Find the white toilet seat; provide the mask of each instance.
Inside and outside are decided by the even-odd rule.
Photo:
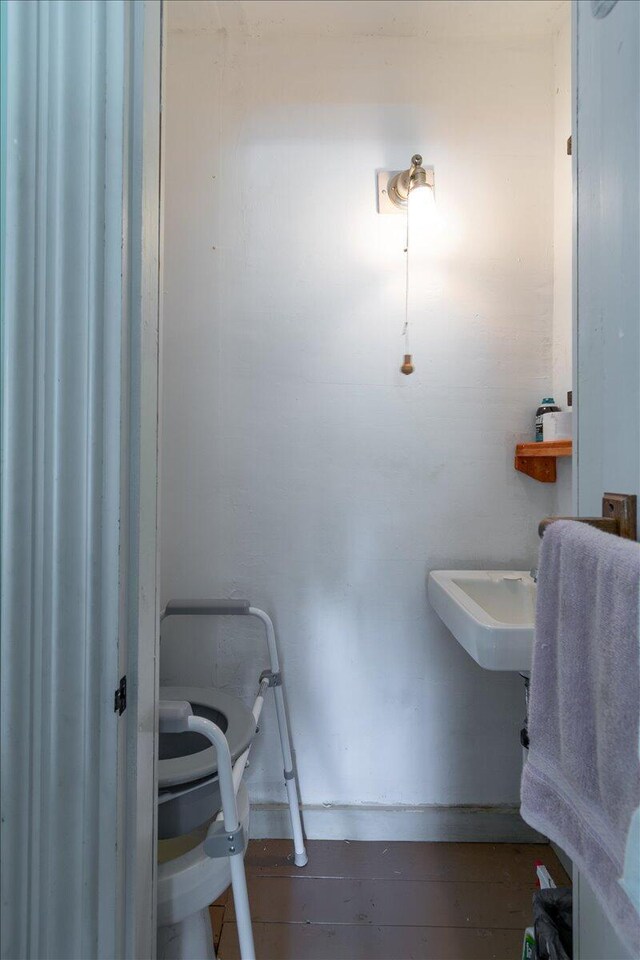
[[[171,840],[159,841],[158,849],[157,902],[157,922],[159,927],[178,923],[209,906],[231,883],[230,865],[227,857],[216,859],[208,857],[204,852],[204,841],[210,824],[207,824],[191,834]],[[245,784],[241,783],[237,795],[238,814],[241,825],[248,837],[250,813],[248,795]]]
[[[241,700],[220,690],[209,688],[174,686],[162,686],[160,690],[160,700],[185,700],[192,704],[196,713],[198,704],[225,717],[227,726],[223,731],[228,742],[232,760],[237,759],[250,744],[256,730],[255,720],[251,711]],[[216,755],[213,747],[209,746],[193,754],[175,756],[167,759],[160,759],[158,765],[158,785],[161,789],[202,779],[210,776],[217,771]]]

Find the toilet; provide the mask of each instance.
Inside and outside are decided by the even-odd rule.
[[[157,894],[158,960],[208,960],[215,957],[208,906],[232,883],[229,857],[212,858],[205,853],[204,842],[210,827],[221,808],[215,749],[200,733],[161,733],[159,737],[158,790],[158,863]],[[160,701],[188,701],[194,715],[211,720],[225,733],[233,763],[247,750],[256,732],[255,716],[239,699],[219,690],[193,687],[163,686],[160,691]],[[249,829],[249,801],[245,783],[240,783],[237,795],[238,818],[246,837]]]
[[[157,960],[215,960],[215,955],[209,907],[231,884],[230,862],[228,858],[213,859],[204,853],[204,842],[211,820],[185,836],[158,841],[157,900]],[[239,820],[247,836],[249,832],[250,810],[246,784],[241,783],[237,796]]]
[[[243,599],[170,599],[161,615],[161,623],[170,617],[250,617],[262,623],[270,666],[259,673],[254,704],[250,710],[241,700],[218,689],[183,686],[160,687],[158,782],[158,960],[216,960],[208,906],[231,885],[241,960],[255,960],[251,913],[243,858],[248,840],[249,800],[243,777],[261,713],[269,690],[273,696],[282,756],[284,784],[291,821],[294,863],[301,868],[308,862],[299,805],[299,788],[294,765],[274,623],[268,613]]]
[[[161,733],[159,739],[158,794],[158,838],[164,840],[188,834],[207,821],[221,809],[215,750],[201,733]],[[238,698],[216,689],[179,686],[163,686],[160,690],[160,700],[189,701],[195,715],[204,717],[214,722],[225,734],[233,762],[248,748],[256,732],[256,724],[252,711]]]

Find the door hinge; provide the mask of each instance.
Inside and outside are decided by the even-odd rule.
[[[118,687],[115,691],[114,696],[114,710],[120,717],[126,709],[127,701],[127,681],[126,675],[121,678]]]

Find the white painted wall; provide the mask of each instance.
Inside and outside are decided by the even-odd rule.
[[[567,153],[567,140],[571,133],[572,121],[571,72],[571,25],[570,6],[560,9],[558,27],[553,39],[554,75],[554,160],[553,183],[554,209],[553,216],[554,252],[553,337],[552,359],[553,363],[553,395],[562,409],[566,409],[567,392],[572,389],[572,309],[573,287],[572,260],[573,204],[572,158]],[[572,459],[559,458],[557,462],[557,481],[555,489],[554,514],[573,516],[572,495]]]
[[[517,804],[521,759],[518,732],[523,709],[520,678],[484,672],[463,652],[427,605],[426,576],[433,567],[529,566],[537,554],[536,522],[552,509],[553,490],[513,471],[513,443],[531,436],[535,406],[552,385],[554,107],[552,38],[453,41],[395,37],[252,36],[201,20],[196,30],[170,28],[167,47],[162,566],[164,600],[177,595],[245,596],[273,613],[279,630],[303,799],[306,804]],[[374,170],[403,166],[417,149],[435,166],[438,207],[446,229],[417,294],[412,343],[417,373],[402,378],[403,220],[376,215]],[[249,694],[259,669],[260,634],[244,621],[207,626],[169,621],[163,634],[161,672],[166,681],[218,684]],[[273,715],[268,711],[250,774],[253,798],[270,802],[284,799]]]

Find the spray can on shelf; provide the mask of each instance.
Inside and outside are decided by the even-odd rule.
[[[560,408],[556,405],[553,397],[549,397],[543,399],[541,404],[536,411],[535,424],[535,441],[540,443],[543,439],[543,422],[542,418],[544,414],[552,412],[559,412]]]

